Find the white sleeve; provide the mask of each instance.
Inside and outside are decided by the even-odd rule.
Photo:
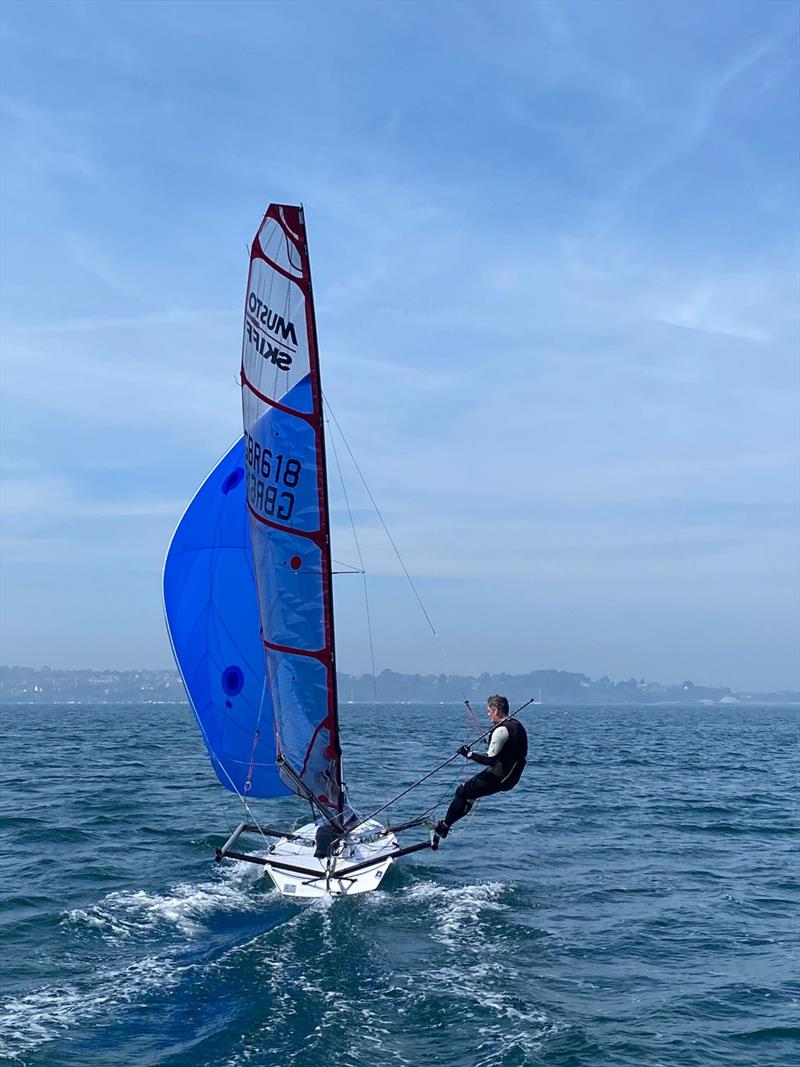
[[[489,747],[486,754],[491,758],[496,757],[510,736],[505,726],[499,726],[492,733]]]

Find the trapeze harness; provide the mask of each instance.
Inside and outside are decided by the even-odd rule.
[[[458,787],[443,822],[448,829],[469,812],[477,799],[502,791],[509,791],[517,785],[525,768],[528,746],[526,730],[516,718],[506,718],[495,726],[490,735],[487,754],[471,753],[470,759],[488,768]]]

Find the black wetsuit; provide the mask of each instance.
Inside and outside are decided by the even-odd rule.
[[[459,786],[445,816],[443,823],[448,829],[471,810],[476,799],[502,791],[509,791],[517,785],[525,768],[527,753],[527,734],[521,723],[514,718],[506,718],[497,723],[490,735],[489,744],[491,749],[491,738],[495,730],[505,726],[509,737],[496,755],[492,756],[475,753],[471,757],[475,762],[486,765],[486,769]]]

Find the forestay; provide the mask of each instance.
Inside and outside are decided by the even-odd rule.
[[[300,795],[310,795],[340,813],[345,807],[337,714],[330,548],[321,391],[310,271],[302,209],[271,204],[252,244],[245,310],[241,373],[245,446],[247,499],[259,609],[259,623],[268,688],[274,713],[278,752],[291,772],[280,768],[286,785]]]

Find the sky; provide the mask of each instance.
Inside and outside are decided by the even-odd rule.
[[[781,2],[529,3],[193,3],[4,2],[2,8],[2,619],[1,662],[68,667],[160,668],[173,664],[162,617],[161,568],[171,533],[199,483],[242,430],[238,375],[248,246],[269,201],[305,204],[325,393],[438,633],[434,638],[352,467],[343,471],[367,570],[376,668],[425,673],[525,672],[542,668],[759,690],[800,688],[798,597],[798,4]],[[353,674],[371,670],[362,580],[336,577],[338,667]],[[358,562],[334,463],[330,464],[334,558]]]

